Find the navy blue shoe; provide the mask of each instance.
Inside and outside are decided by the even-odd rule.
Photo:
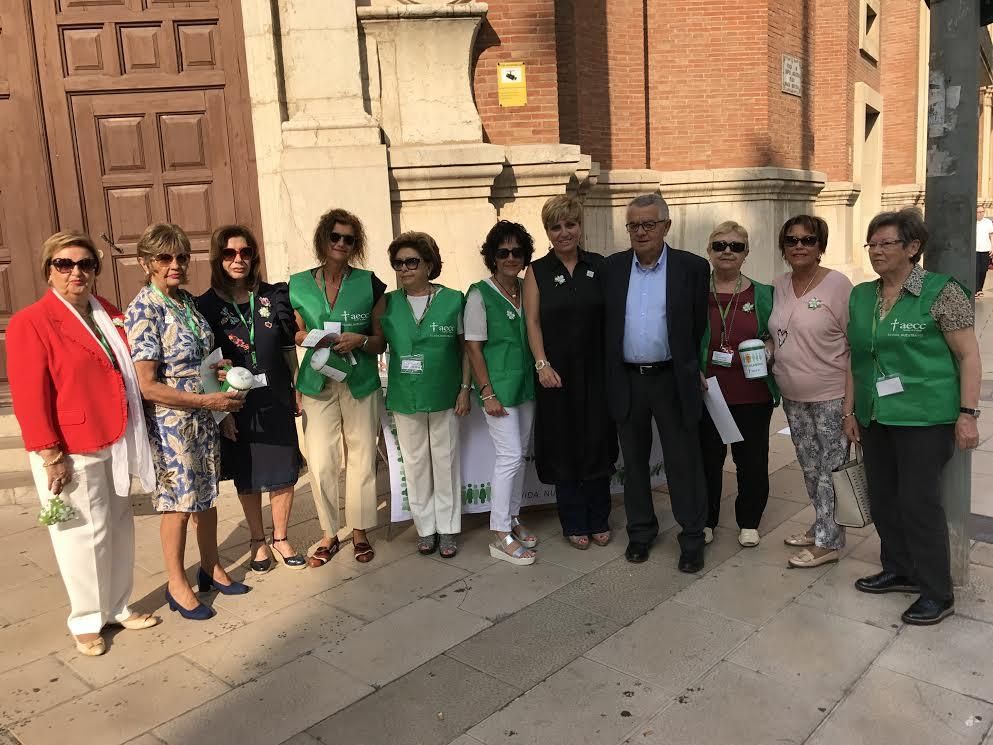
[[[198,578],[199,592],[207,592],[214,588],[223,595],[238,595],[248,593],[251,588],[244,584],[233,580],[231,584],[225,585],[214,580],[200,568],[198,574]]]
[[[203,604],[199,604],[192,610],[188,610],[179,604],[171,595],[167,588],[165,593],[168,604],[171,611],[178,611],[183,618],[190,620],[194,620],[201,621],[210,619],[215,613],[212,608]]]

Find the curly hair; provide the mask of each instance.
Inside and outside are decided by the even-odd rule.
[[[523,264],[527,267],[530,263],[534,252],[534,242],[532,237],[522,224],[500,219],[489,231],[480,250],[480,254],[483,258],[485,265],[491,273],[496,273],[497,269],[496,258],[496,251],[505,242],[509,240],[516,240],[517,244],[524,252]]]
[[[395,259],[397,254],[401,248],[410,248],[416,251],[423,260],[432,266],[427,279],[432,280],[440,276],[442,265],[440,251],[434,238],[427,233],[415,231],[408,231],[400,235],[392,241],[388,248],[388,253],[391,264]]]
[[[314,230],[313,247],[316,259],[322,265],[326,259],[326,251],[331,242],[331,235],[336,224],[351,226],[354,232],[355,243],[348,258],[361,266],[365,262],[366,235],[360,219],[349,211],[339,208],[334,208],[323,214]]]

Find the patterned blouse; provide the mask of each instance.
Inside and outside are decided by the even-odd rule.
[[[966,293],[956,282],[948,282],[944,287],[931,307],[930,312],[938,327],[944,333],[969,328],[975,326],[975,317],[974,310]],[[907,293],[919,297],[923,287],[924,278],[929,273],[918,264],[915,264],[903,285],[894,305]],[[887,311],[883,309],[881,299],[882,280],[878,280],[876,284],[877,297],[881,300],[879,304],[880,320],[884,317]]]

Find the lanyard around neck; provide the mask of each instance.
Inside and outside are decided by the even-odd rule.
[[[421,322],[426,318],[432,301],[435,294],[435,290],[433,286],[429,285],[429,292],[423,314],[418,318],[415,312],[406,290],[402,290],[403,293],[416,326],[420,326]]]
[[[182,307],[166,295],[157,287],[152,284],[152,289],[160,296],[170,310],[174,311],[178,315],[180,315],[185,324],[195,336],[199,336],[200,331],[194,319],[192,310],[184,298],[182,301]]]
[[[255,292],[249,292],[249,301],[250,311],[248,319],[243,315],[238,304],[234,300],[233,295],[231,303],[240,320],[249,332],[249,348],[253,367],[257,367],[257,357],[255,345]]]
[[[738,305],[737,301],[741,288],[743,275],[739,274],[734,292],[726,307],[722,307],[718,296],[714,274],[712,272],[711,277],[711,287],[719,313],[721,321],[721,337],[720,342],[722,350],[726,351],[730,328],[732,328]],[[734,304],[734,310],[731,314],[730,324],[726,324],[726,320],[728,313],[731,309],[732,303]]]
[[[351,267],[346,267],[339,282],[334,301],[330,301],[327,295],[327,280],[323,264],[318,271],[320,278],[320,285],[322,292],[322,297],[326,312],[326,318],[330,319],[332,310],[338,299],[344,282],[350,274]]]

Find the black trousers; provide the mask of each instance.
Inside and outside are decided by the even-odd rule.
[[[989,269],[990,257],[990,252],[976,252],[976,283],[975,292],[983,291]]]
[[[610,530],[608,520],[611,508],[610,485],[610,477],[580,481],[555,482],[558,513],[564,536],[588,536],[593,533],[602,533]]]
[[[942,601],[953,598],[947,522],[939,490],[942,471],[954,451],[954,425],[938,425],[919,427],[890,426],[874,422],[860,430],[872,515],[881,543],[880,559],[883,569],[916,580],[924,598]]]
[[[737,470],[737,496],[735,502],[736,519],[739,528],[757,529],[769,497],[768,461],[769,457],[769,428],[774,404],[770,401],[766,403],[729,405],[731,413],[744,439],[730,446],[733,460]],[[707,526],[713,528],[717,526],[720,514],[722,483],[722,473],[728,447],[723,442],[710,416],[705,409],[700,426],[701,455],[706,483],[708,502]]]
[[[654,509],[650,481],[650,457],[653,439],[651,425],[654,420],[662,444],[665,470],[674,517],[682,529],[678,540],[683,551],[693,552],[702,550],[707,511],[706,488],[700,454],[698,421],[686,422],[678,396],[674,375],[671,366],[654,375],[641,375],[632,370],[628,371],[630,383],[630,407],[627,419],[617,424],[624,465],[624,496],[629,542],[650,544],[658,534],[659,524]]]

